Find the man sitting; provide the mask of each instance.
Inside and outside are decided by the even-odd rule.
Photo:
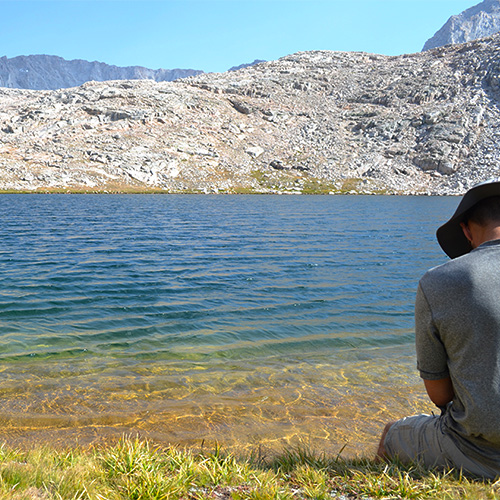
[[[417,293],[415,310],[417,366],[429,397],[441,410],[441,416],[419,415],[386,424],[377,454],[380,459],[398,458],[403,462],[420,462],[429,467],[461,469],[466,474],[492,479],[500,476],[500,179],[476,185],[465,194],[453,216],[437,232],[438,243],[452,260],[427,272],[420,281]]]

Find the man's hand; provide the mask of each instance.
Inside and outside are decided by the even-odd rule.
[[[454,391],[450,376],[446,378],[437,380],[424,380],[425,387],[428,395],[431,400],[436,406],[441,407],[445,407],[449,402],[453,400],[454,396]]]

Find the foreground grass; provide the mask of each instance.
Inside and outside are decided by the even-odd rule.
[[[304,450],[290,450],[272,458],[252,457],[241,459],[222,453],[220,449],[202,453],[174,448],[159,448],[146,441],[124,439],[118,445],[87,451],[80,450],[58,451],[46,448],[25,452],[10,449],[5,446],[0,447],[0,499],[28,499],[32,500],[67,499],[73,500],[84,499],[108,500],[121,499],[229,499],[235,500],[300,499],[417,499],[421,498],[440,499],[500,499],[500,484],[468,480],[455,473],[439,474],[417,468],[405,468],[396,464],[380,465],[367,460],[348,461],[316,455]]]

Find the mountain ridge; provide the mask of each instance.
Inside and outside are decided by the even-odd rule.
[[[137,79],[147,79],[157,81],[171,81],[181,78],[203,74],[202,70],[182,69],[159,69],[155,70],[139,66],[132,66],[122,67],[96,61],[88,61],[80,59],[67,60],[59,56],[39,54],[38,55],[20,56],[9,58],[5,56],[0,58],[0,87],[39,90],[54,90],[79,86],[88,81],[126,80]]]

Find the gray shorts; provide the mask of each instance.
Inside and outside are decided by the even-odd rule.
[[[433,416],[424,414],[401,419],[391,426],[384,440],[384,446],[389,457],[398,459],[404,464],[419,462],[429,468],[448,469],[453,468],[461,471],[466,474],[494,480],[500,475],[500,468],[495,468],[481,463],[475,459],[465,455],[457,446],[451,435],[442,429],[443,419],[438,416]]]

